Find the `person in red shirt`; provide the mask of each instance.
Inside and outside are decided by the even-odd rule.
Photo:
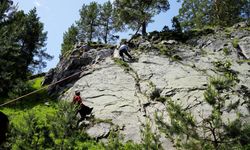
[[[82,99],[80,95],[80,91],[75,91],[75,96],[74,94],[73,100],[72,102],[78,106],[78,108],[76,112],[76,115],[79,113],[81,117],[79,121],[78,119],[77,125],[79,123],[87,117],[85,116],[91,114],[91,113],[93,109],[94,108],[87,107],[89,106],[84,105]]]

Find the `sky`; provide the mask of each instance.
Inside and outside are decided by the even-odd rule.
[[[47,67],[42,71],[47,72],[51,68],[55,67],[59,61],[59,57],[61,49],[61,44],[63,40],[63,33],[67,31],[70,26],[77,20],[79,20],[80,14],[79,16],[79,11],[83,4],[88,4],[94,0],[13,0],[15,5],[17,4],[19,10],[24,10],[26,14],[30,10],[35,7],[37,8],[37,13],[40,18],[40,21],[44,23],[44,31],[48,32],[47,36],[48,38],[46,42],[47,44],[46,48],[47,50],[46,52],[51,55],[54,56],[53,60],[47,62]],[[149,24],[147,28],[148,32],[156,30],[160,31],[166,25],[171,28],[172,25],[171,20],[174,16],[178,15],[179,7],[180,9],[181,4],[176,2],[178,0],[169,0],[170,5],[170,9],[166,13],[162,13],[158,15],[153,18],[154,22]],[[120,38],[128,38],[130,34],[135,33],[133,32],[129,31],[121,34]],[[101,4],[109,0],[97,0],[95,1]]]

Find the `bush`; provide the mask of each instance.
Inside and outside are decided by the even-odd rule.
[[[18,113],[18,114],[12,111],[13,115],[10,114],[11,125],[10,128],[11,130],[9,134],[8,141],[5,145],[5,148],[22,149],[71,149],[77,147],[79,143],[84,143],[90,139],[87,134],[83,131],[76,128],[77,119],[75,117],[75,111],[73,106],[67,102],[60,102],[59,105],[51,106],[52,107],[44,106],[37,106],[30,110]]]
[[[239,39],[238,38],[234,38],[232,42],[232,44],[234,48],[238,48],[239,44],[237,43],[239,43]]]
[[[230,53],[229,49],[225,47],[224,49],[223,47],[223,51],[225,55],[229,55]]]
[[[8,93],[8,96],[10,99],[14,99],[15,98],[23,95],[33,91],[34,89],[32,86],[32,84],[28,82],[20,81],[15,85],[14,86]]]

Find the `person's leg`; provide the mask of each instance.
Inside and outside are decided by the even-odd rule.
[[[121,51],[120,49],[119,54],[123,61],[125,61],[124,58],[124,54],[123,56],[124,51],[122,49]]]
[[[125,54],[131,59],[132,59],[132,56],[126,51],[124,51]]]

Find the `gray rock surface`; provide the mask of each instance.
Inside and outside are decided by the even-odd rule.
[[[70,82],[71,83],[75,81],[81,77],[81,72],[88,69],[91,65],[95,64],[104,59],[113,55],[114,50],[110,49],[103,49],[101,50],[91,49],[87,51],[80,51],[83,49],[76,49],[72,51],[70,55],[66,57],[61,60],[60,61],[57,66],[56,69],[51,69],[47,74],[43,82],[43,85],[45,85],[57,82],[69,76],[73,76],[72,77],[54,86],[49,87],[49,93],[52,94],[57,94],[61,92],[65,89],[65,87],[69,88],[71,86]]]
[[[238,57],[237,50],[232,45],[232,39],[226,38],[226,34],[210,35],[201,37],[195,40],[191,40],[185,44],[180,43],[172,47],[172,51],[177,55],[181,57],[183,61],[173,61],[169,58],[165,56],[155,55],[155,53],[143,53],[137,56],[139,61],[128,63],[131,71],[127,72],[109,57],[112,52],[108,50],[105,50],[95,53],[93,49],[81,55],[79,59],[75,60],[76,69],[71,70],[72,73],[80,68],[81,65],[84,66],[99,58],[103,59],[93,67],[90,73],[82,74],[80,79],[71,84],[70,88],[61,96],[62,99],[71,100],[75,90],[81,91],[81,95],[85,99],[84,103],[90,107],[94,107],[93,112],[96,118],[111,120],[114,125],[118,125],[121,134],[124,134],[125,141],[132,140],[139,143],[141,139],[140,129],[147,119],[151,121],[153,131],[159,133],[153,120],[155,112],[163,112],[166,122],[169,122],[169,119],[165,104],[161,102],[155,101],[150,96],[155,89],[159,89],[161,96],[171,97],[176,102],[181,104],[188,111],[192,112],[197,119],[201,119],[199,114],[203,113],[203,116],[207,116],[212,108],[208,104],[204,103],[203,93],[207,87],[209,79],[213,76],[221,74],[213,65],[214,62],[229,60],[232,64],[232,70],[239,72],[238,77],[240,80],[239,85],[247,87],[250,87],[250,68],[249,64],[243,62],[239,63],[242,58]],[[111,128],[110,124],[102,123],[94,126],[87,131],[92,137],[99,138],[105,138],[109,132]],[[249,56],[250,50],[249,46],[250,40],[250,34],[247,30],[245,34],[239,38],[239,45],[244,52]],[[59,70],[65,70],[63,76],[67,74],[69,68],[74,61],[72,60],[58,65]],[[162,135],[161,139],[165,149],[174,149],[172,143]],[[148,50],[152,45],[149,42],[144,41],[140,45]],[[236,95],[230,99],[233,101],[242,100],[241,95]],[[228,113],[224,118],[225,120],[235,118]],[[247,114],[248,112],[243,106],[239,112]],[[226,47],[231,52],[227,55],[223,50]]]
[[[86,132],[90,137],[98,139],[100,138],[104,138],[107,137],[110,131],[111,127],[111,125],[107,123],[100,123],[98,124],[97,124],[87,130]]]

